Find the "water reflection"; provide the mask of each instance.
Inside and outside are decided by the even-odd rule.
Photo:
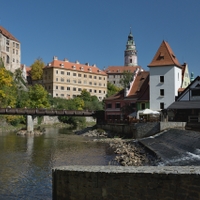
[[[109,152],[106,144],[92,142],[90,139],[72,134],[72,131],[68,129],[64,129],[48,128],[45,134],[41,136],[32,136],[24,137],[18,136],[14,133],[6,134],[0,133],[0,185],[0,199],[52,199],[52,181],[51,171],[53,167],[64,165],[108,165],[109,160],[113,158],[112,152]]]

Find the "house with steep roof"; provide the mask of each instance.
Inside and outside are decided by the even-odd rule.
[[[189,74],[188,68],[186,63],[183,64],[185,65],[181,65],[178,60],[171,48],[169,44],[165,41],[164,40],[161,44],[154,57],[150,64],[148,65],[149,69],[150,77],[150,109],[159,111],[163,109],[166,109],[170,104],[174,102],[176,97],[178,96],[180,89],[181,88],[185,88],[190,83]]]
[[[90,66],[89,63],[82,64],[77,61],[75,62],[70,62],[66,59],[62,60],[58,60],[58,58],[54,55],[53,61],[47,64],[43,69],[43,79],[42,83],[47,91],[54,97],[67,98],[67,99],[74,98],[79,95],[80,95],[82,90],[85,89],[93,96],[97,96],[97,98],[101,101],[104,99],[107,93],[107,74],[101,70],[95,65]]]
[[[178,96],[176,101],[171,104],[167,107],[168,115],[168,120],[171,121],[179,121],[193,123],[193,122],[198,123],[200,123],[200,76],[197,76],[185,90]]]
[[[10,71],[13,72],[17,69],[20,68],[21,62],[21,46],[19,40],[18,40],[8,31],[4,28],[5,27],[0,26],[0,56],[2,59],[4,63],[5,68]]]
[[[134,76],[129,88],[125,89],[123,89],[119,92],[105,99],[105,120],[123,120],[127,119],[129,114],[136,111],[146,109],[144,108],[149,108],[149,72],[137,70],[136,74]]]

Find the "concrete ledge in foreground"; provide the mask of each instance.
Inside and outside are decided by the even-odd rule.
[[[200,167],[192,166],[155,166],[130,167],[114,166],[64,166],[55,168],[52,170],[53,182],[53,199],[56,200],[67,199],[71,200],[80,199],[93,199],[97,200],[108,199],[121,199],[125,200],[131,199],[144,200],[142,199],[150,200],[154,199],[159,200],[171,200],[175,199],[177,200],[181,199],[200,200]]]

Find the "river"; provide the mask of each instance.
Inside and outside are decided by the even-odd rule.
[[[8,200],[23,199],[30,200],[35,199],[40,200],[48,200],[52,199],[52,168],[57,166],[70,165],[108,165],[110,160],[114,159],[114,154],[109,149],[107,144],[100,143],[91,141],[91,139],[73,134],[71,130],[65,128],[61,129],[57,128],[47,128],[44,135],[36,136],[17,136],[16,133],[0,133],[0,200]]]

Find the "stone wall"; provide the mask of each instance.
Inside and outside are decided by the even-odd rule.
[[[110,131],[117,135],[124,136],[135,139],[142,138],[154,135],[162,131],[167,129],[174,128],[185,129],[186,122],[147,122],[143,123],[125,124],[97,124],[97,127],[106,130]]]
[[[152,167],[154,166],[132,167],[110,166],[67,166],[65,167],[54,168],[52,171],[53,179],[53,199],[67,199],[71,200],[80,199],[111,200],[109,199],[122,200],[134,199],[141,200],[154,200],[152,199],[161,200],[179,200],[185,199],[196,200],[200,200],[200,167],[188,166],[182,167],[178,166]]]

